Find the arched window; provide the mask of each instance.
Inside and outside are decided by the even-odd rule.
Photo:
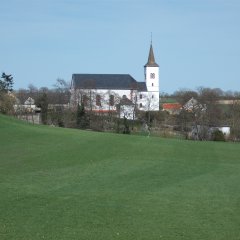
[[[109,105],[112,106],[114,106],[114,95],[110,95],[109,101]]]
[[[97,106],[101,106],[101,96],[100,95],[96,95],[96,104]]]
[[[82,97],[82,103],[85,105],[89,104],[88,103],[88,96],[84,94]]]

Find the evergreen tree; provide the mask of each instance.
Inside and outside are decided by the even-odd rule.
[[[43,124],[47,124],[48,107],[48,97],[46,92],[43,92],[37,100],[36,103],[37,106],[41,108],[41,120]]]
[[[0,92],[5,92],[12,91],[13,89],[13,78],[11,74],[9,75],[5,74],[5,72],[3,72],[1,77],[0,80]]]
[[[85,129],[89,127],[89,120],[86,113],[84,106],[84,104],[80,104],[82,105],[78,105],[76,120],[77,127],[81,129]]]
[[[13,83],[13,77],[10,75],[8,75],[3,72],[1,77],[0,80],[0,112],[6,114],[13,113],[14,110],[13,107],[15,100],[15,98],[9,94],[8,93],[12,91]]]

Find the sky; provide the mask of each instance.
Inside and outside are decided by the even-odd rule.
[[[182,89],[190,89],[195,90],[199,87],[221,88],[223,90],[240,91],[240,0],[234,0],[38,0],[0,0],[0,72],[5,72],[14,76],[14,89],[27,88],[31,84],[39,88],[44,87],[52,88],[58,78],[70,81],[73,73],[90,73],[129,74],[138,81],[144,81],[144,66],[147,61],[152,34],[152,41],[156,61],[160,66],[160,92],[170,93]]]

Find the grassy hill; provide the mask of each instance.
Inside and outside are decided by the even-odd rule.
[[[135,239],[140,240],[175,239],[192,239],[231,240],[240,239],[240,145],[230,143],[200,142],[111,134],[30,125],[8,117],[0,115],[0,239],[34,240],[39,239],[71,240],[75,239],[92,240]]]

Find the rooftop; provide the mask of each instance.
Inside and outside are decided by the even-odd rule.
[[[85,89],[94,89],[125,90],[135,89],[138,90],[145,91],[147,90],[145,82],[137,82],[131,75],[127,74],[73,74],[72,77],[72,87],[76,88]]]

